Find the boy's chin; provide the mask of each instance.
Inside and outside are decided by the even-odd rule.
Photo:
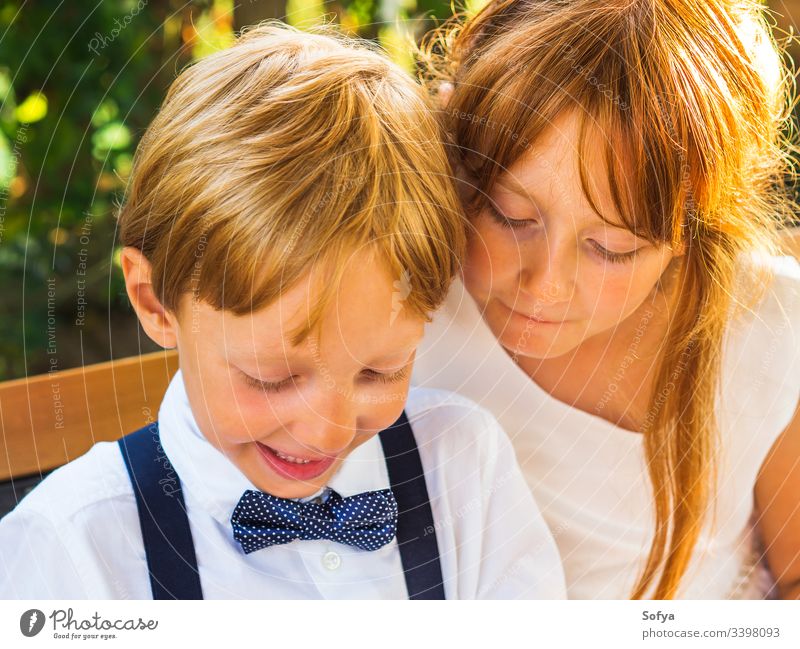
[[[265,485],[267,488],[260,488],[260,490],[273,496],[286,499],[301,499],[313,496],[322,490],[326,486],[327,480],[323,483],[318,485],[311,485],[306,482],[301,484],[273,485]]]

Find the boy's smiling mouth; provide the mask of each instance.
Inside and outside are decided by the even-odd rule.
[[[296,458],[292,456],[286,455],[275,449],[272,449],[275,453],[280,459],[299,464],[305,464],[310,462],[312,460]]]
[[[269,468],[285,479],[298,480],[308,480],[318,477],[330,468],[337,458],[333,457],[324,457],[320,459],[314,459],[300,458],[289,455],[256,441],[256,447]]]

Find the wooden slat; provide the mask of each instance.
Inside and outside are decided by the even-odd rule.
[[[154,353],[0,383],[0,481],[51,470],[83,454],[97,441],[114,440],[156,419],[161,401],[171,378],[178,369],[178,354],[173,351],[160,351]]]

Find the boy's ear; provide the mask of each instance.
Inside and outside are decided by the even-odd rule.
[[[133,247],[123,247],[120,259],[125,280],[126,290],[132,305],[145,332],[155,343],[165,348],[171,349],[177,347],[177,330],[178,324],[176,316],[165,308],[156,297],[151,281],[151,265],[141,251]]]

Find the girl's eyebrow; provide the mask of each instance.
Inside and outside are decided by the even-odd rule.
[[[542,202],[534,191],[526,189],[517,179],[511,176],[497,178],[496,185],[503,189],[522,197],[526,198],[538,204]],[[591,209],[598,224],[616,230],[620,230],[631,234],[638,239],[644,239],[630,230],[625,225],[607,221],[602,215]]]
[[[502,188],[519,195],[529,198],[536,199],[535,195],[529,191],[513,177],[506,178],[502,177],[496,180],[496,184]]]

